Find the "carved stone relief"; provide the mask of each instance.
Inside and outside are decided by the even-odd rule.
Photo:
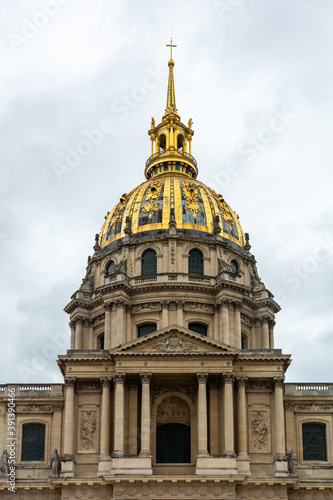
[[[197,349],[198,347],[191,342],[184,340],[176,334],[172,334],[166,339],[154,345],[152,348],[157,351],[164,352],[189,352]]]
[[[77,386],[77,390],[82,391],[96,391],[100,390],[100,382],[92,381],[81,381],[83,382],[78,382]]]
[[[270,426],[269,419],[269,414],[268,410],[263,410],[252,410],[250,413],[250,427],[251,433],[250,448],[250,452],[255,453],[270,453],[270,434],[269,430]]]
[[[78,437],[78,451],[88,453],[94,453],[98,451],[97,435],[97,431],[98,413],[97,408],[93,405],[87,405],[86,409],[81,409],[79,414]]]
[[[157,423],[168,423],[172,422],[181,423],[190,423],[190,410],[188,406],[185,401],[181,398],[176,396],[169,396],[164,399],[160,404],[157,410]]]

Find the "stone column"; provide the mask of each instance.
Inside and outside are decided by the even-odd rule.
[[[237,406],[238,420],[237,424],[238,446],[238,457],[248,459],[248,436],[247,415],[246,392],[246,385],[247,377],[237,379],[238,388],[237,401]]]
[[[100,455],[99,460],[104,460],[110,458],[110,388],[111,378],[101,378],[102,388],[102,394],[101,415],[100,438]]]
[[[126,323],[125,342],[128,342],[133,339],[132,338],[131,319],[131,315],[132,309],[130,305],[126,305]]]
[[[209,404],[210,408],[209,415],[209,430],[210,428],[209,437],[209,450],[211,455],[219,455],[220,448],[219,431],[219,382],[215,381],[210,381],[209,386]]]
[[[128,417],[129,423],[128,421],[129,429],[129,455],[138,455],[138,381],[128,381],[129,397],[129,413]]]
[[[150,404],[150,384],[152,376],[151,372],[143,372],[145,373],[140,373],[140,377],[142,385],[142,390],[141,413],[141,447],[140,456],[151,457],[150,444],[150,415],[151,411]]]
[[[104,348],[106,349],[110,349],[112,344],[111,337],[111,317],[112,303],[108,303],[104,305],[105,310],[105,314],[104,335]]]
[[[75,335],[76,325],[75,321],[70,321],[69,325],[71,330],[71,336],[70,345],[70,349],[73,350],[75,349]]]
[[[67,377],[69,378],[65,378],[66,394],[65,398],[64,421],[64,450],[62,460],[62,471],[69,473],[73,472],[74,456],[73,457],[74,447],[74,434],[76,427],[74,420],[74,394],[76,378],[72,377]],[[73,466],[71,466],[66,462],[71,462]]]
[[[170,301],[161,301],[162,311],[162,319],[161,324],[162,322],[162,328],[167,327],[169,322],[168,319],[169,321],[169,307]]]
[[[177,315],[177,316],[176,320],[178,325],[182,327],[184,326],[184,308],[185,302],[183,301],[176,301]]]
[[[198,456],[208,456],[207,422],[207,401],[206,388],[208,377],[208,372],[199,372],[196,374],[198,383],[198,434]]]
[[[78,317],[76,320],[76,324],[75,341],[75,349],[78,350],[82,350],[83,348],[83,319],[82,317]]]
[[[269,329],[268,318],[263,318],[262,321],[262,333],[263,349],[269,349]]]
[[[114,420],[114,450],[112,455],[114,458],[123,457],[124,455],[124,412],[124,385],[126,377],[126,373],[117,373],[114,378],[115,391],[114,402],[115,411]]]
[[[116,302],[117,314],[117,323],[115,335],[113,336],[114,338],[112,346],[113,347],[123,343],[124,329],[124,321],[125,303],[123,300],[119,300]]]
[[[235,302],[234,305],[235,316],[234,331],[234,343],[236,348],[241,349],[241,311],[242,303],[240,302]]]
[[[274,388],[274,423],[275,431],[274,429],[275,441],[275,452],[274,475],[278,477],[286,476],[288,473],[288,469],[287,460],[285,452],[285,432],[284,409],[283,394],[284,382],[284,378],[273,378]]]
[[[89,332],[89,339],[88,347],[89,349],[93,349],[95,348],[94,343],[93,330],[94,320],[90,319],[88,320]]]
[[[249,348],[254,349],[256,349],[256,334],[255,336],[256,331],[255,324],[256,324],[255,320],[251,319],[250,322],[251,333],[250,334],[250,343]]]
[[[222,340],[225,344],[229,344],[229,301],[225,300],[224,299],[221,303],[222,311]]]
[[[274,331],[275,321],[271,320],[269,324],[269,347],[270,349],[274,349]]]
[[[284,414],[283,391],[284,383],[283,378],[275,378],[274,381],[275,390],[274,391],[274,407],[275,429],[275,447],[276,459],[279,460],[280,459],[285,460],[285,435]]]
[[[225,446],[224,455],[226,457],[235,457],[234,444],[234,420],[233,397],[233,386],[234,378],[232,374],[223,374],[224,386],[224,412],[223,410],[224,418],[224,442]]]
[[[216,304],[215,304],[213,309],[214,311],[214,331],[213,338],[221,341],[219,327],[219,322],[220,308],[220,304],[218,303]]]

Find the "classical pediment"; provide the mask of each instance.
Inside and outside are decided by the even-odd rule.
[[[198,354],[202,353],[221,354],[233,354],[238,353],[238,350],[220,342],[201,335],[176,325],[171,325],[158,331],[122,345],[114,350],[112,354],[134,354],[138,353],[175,354]]]

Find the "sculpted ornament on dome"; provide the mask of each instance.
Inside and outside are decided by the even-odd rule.
[[[232,232],[234,222],[232,217],[229,212],[228,209],[227,205],[222,195],[221,194],[217,194],[214,190],[210,189],[210,190],[213,194],[217,202],[218,206],[222,213],[222,216],[225,221],[229,226],[230,232]]]
[[[193,212],[193,218],[196,220],[197,213],[200,212],[200,206],[198,201],[199,195],[198,189],[195,187],[194,183],[191,182],[183,179],[182,184],[184,193],[187,203],[185,206],[185,208]]]
[[[125,193],[121,196],[120,200],[116,206],[114,212],[111,225],[112,229],[114,229],[116,224],[116,223],[121,222],[122,218],[122,215],[125,208],[130,197],[131,192],[129,195]]]
[[[145,201],[149,202],[147,204],[143,206],[142,211],[148,213],[149,213],[149,218],[152,218],[152,213],[158,211],[160,208],[159,204],[155,201],[159,198],[162,192],[163,185],[163,181],[161,180],[156,180],[150,184],[145,196]]]

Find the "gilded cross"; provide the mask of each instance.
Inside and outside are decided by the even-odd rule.
[[[166,44],[166,46],[170,47],[170,59],[172,59],[172,49],[173,47],[177,47],[177,45],[173,45],[172,42],[172,37],[171,40],[170,44]]]

